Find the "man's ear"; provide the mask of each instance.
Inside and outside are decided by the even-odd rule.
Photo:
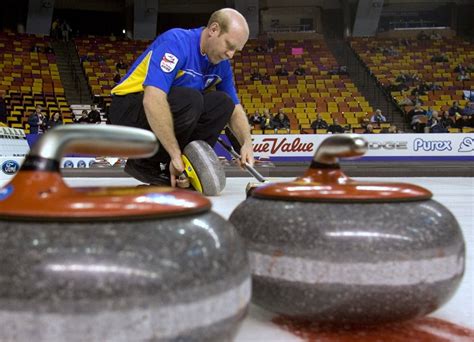
[[[221,29],[219,24],[216,22],[214,22],[210,25],[209,30],[211,36],[217,35],[215,36],[219,36],[220,32]]]

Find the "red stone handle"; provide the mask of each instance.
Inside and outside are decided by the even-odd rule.
[[[158,150],[158,143],[153,133],[135,128],[115,126],[69,125],[56,128],[44,134],[30,152],[17,175],[0,191],[3,195],[0,199],[0,217],[13,217],[21,219],[41,219],[82,220],[87,218],[108,219],[153,216],[152,217],[188,214],[210,210],[211,202],[197,193],[165,187],[125,188],[88,188],[76,189],[68,187],[63,180],[59,168],[60,160],[64,153],[70,152],[92,154],[112,155],[128,157],[145,157],[153,155]]]

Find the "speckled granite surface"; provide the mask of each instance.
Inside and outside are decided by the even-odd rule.
[[[157,220],[69,223],[0,221],[0,341],[104,341],[175,340],[223,340],[232,338],[245,314],[250,297],[250,282],[248,262],[243,246],[232,225],[212,211],[205,214]]]
[[[253,275],[253,302],[273,312],[320,321],[332,321],[358,323],[372,323],[402,320],[426,314],[436,309],[451,297],[461,280],[464,269],[464,244],[461,231],[454,217],[448,210],[434,200],[416,202],[394,203],[334,203],[296,202],[268,200],[249,198],[235,209],[229,219],[247,243]]]

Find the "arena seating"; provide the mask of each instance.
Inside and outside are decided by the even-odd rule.
[[[310,127],[311,122],[316,118],[317,113],[321,114],[323,119],[331,125],[333,118],[337,118],[341,125],[349,124],[356,129],[360,127],[360,119],[373,111],[373,109],[351,81],[347,75],[330,75],[329,71],[337,67],[336,61],[323,40],[293,40],[277,41],[275,49],[271,52],[254,52],[261,42],[257,40],[249,40],[243,51],[235,55],[233,62],[236,83],[242,103],[248,114],[253,114],[257,109],[260,113],[266,108],[275,114],[281,107],[290,118],[292,133],[304,132],[309,133],[315,132]],[[267,73],[270,77],[270,81],[252,81],[250,77],[252,71],[257,71],[263,75]],[[276,76],[276,70],[284,66],[289,71],[289,76]],[[303,67],[306,72],[305,76],[296,76],[292,73],[298,67]],[[292,48],[302,48],[302,55],[292,55]],[[258,129],[254,129],[253,134],[263,133]],[[315,133],[326,133],[324,129]]]
[[[43,113],[47,114],[49,118],[54,112],[59,111],[62,115],[64,124],[71,123],[73,119],[71,110],[64,96],[45,93],[22,93],[11,90],[4,96],[7,106],[7,111],[9,115],[7,118],[8,126],[10,127],[24,129],[27,134],[29,133],[29,126],[27,122],[29,115],[35,111],[35,107],[39,104],[43,107]]]
[[[330,125],[336,117],[341,125],[350,125],[354,132],[362,132],[360,121],[374,110],[347,75],[339,75],[329,72],[337,67],[337,62],[323,40],[293,40],[277,41],[273,52],[256,52],[256,47],[266,44],[259,40],[249,40],[243,51],[236,54],[232,62],[239,96],[248,114],[268,109],[275,114],[281,107],[291,120],[290,133],[326,133],[325,129],[314,132],[309,126],[319,113]],[[443,89],[431,91],[420,97],[424,102],[424,107],[440,111],[449,109],[453,101],[458,101],[462,108],[466,102],[463,98],[463,90],[473,88],[474,81],[457,81],[454,69],[457,64],[470,65],[474,60],[474,46],[458,38],[419,42],[413,39],[408,46],[399,44],[396,39],[354,38],[351,42],[352,47],[382,85],[395,84],[397,76],[401,73],[418,74],[424,81],[440,85]],[[49,37],[1,32],[0,37],[0,48],[4,49],[0,57],[0,71],[3,75],[0,88],[7,91],[6,100],[9,112],[8,123],[11,127],[27,128],[27,118],[37,104],[43,104],[48,115],[57,110],[61,111],[66,123],[73,121],[71,111],[65,99],[54,54],[44,52],[49,43]],[[93,95],[101,97],[107,106],[110,102],[110,91],[114,85],[113,77],[116,71],[116,63],[122,60],[129,67],[151,41],[117,40],[117,38],[89,36],[75,39],[75,44]],[[442,52],[450,59],[448,63],[431,63],[431,57]],[[251,71],[257,71],[262,75],[269,75],[269,81],[251,81]],[[263,131],[255,127],[253,134],[268,133],[288,134],[288,130],[271,130]],[[400,54],[393,56],[386,55],[382,48],[394,47]],[[283,66],[288,70],[289,76],[277,76],[276,71]],[[292,73],[298,67],[303,67],[307,73],[303,76],[297,76]],[[399,101],[403,94],[399,92],[391,92],[394,99]],[[31,52],[35,46],[40,48],[41,52]],[[126,69],[119,69],[121,77],[125,74]],[[381,124],[375,132],[389,125]],[[453,133],[462,129],[451,129]],[[300,50],[293,54],[295,48]],[[406,112],[412,108],[406,107]]]
[[[116,71],[116,64],[121,60],[129,66],[133,63],[138,56],[143,52],[150,43],[149,41],[118,40],[114,37],[89,36],[86,38],[78,38],[74,39],[79,57],[83,60],[82,64],[93,96],[109,97],[111,90],[114,86],[113,78]],[[119,69],[122,78],[127,70],[123,69]]]
[[[49,114],[55,111],[61,111],[66,123],[71,117],[69,107],[64,96],[64,89],[61,83],[55,54],[45,52],[50,42],[49,37],[8,32],[0,32],[0,72],[2,76],[0,83],[0,89],[5,90],[6,94],[5,98],[9,115],[7,121],[10,127],[26,129],[28,134],[28,124],[26,124],[29,115],[38,103],[45,107],[45,113]],[[39,52],[33,52],[34,48],[39,49]]]
[[[20,92],[53,93],[56,95],[63,95],[64,91],[60,79],[55,54],[44,52],[49,43],[49,38],[40,36],[4,32],[0,32],[0,48],[3,52],[0,56],[0,71],[3,76],[1,82],[0,89],[20,91]],[[31,52],[32,48],[36,46],[43,52]]]
[[[454,101],[458,101],[462,109],[468,101],[463,98],[463,90],[474,89],[474,73],[470,75],[470,80],[457,80],[458,74],[453,71],[458,64],[471,65],[474,61],[474,45],[460,38],[445,38],[438,40],[407,40],[405,45],[402,40],[383,38],[353,38],[350,43],[353,49],[377,79],[382,86],[395,85],[397,77],[403,73],[411,75],[416,74],[423,82],[432,83],[441,87],[441,89],[430,91],[425,95],[420,95],[425,111],[428,107],[439,112],[449,109]],[[448,62],[432,62],[430,58],[442,54],[448,58]],[[392,98],[398,102],[404,97],[401,91],[391,91]],[[394,55],[384,53],[384,49],[393,49],[398,52]],[[411,90],[417,85],[416,81],[404,94],[410,95]],[[449,132],[460,132],[462,129],[452,128]],[[413,107],[406,106],[404,111],[409,112]],[[471,131],[468,127],[462,131]]]

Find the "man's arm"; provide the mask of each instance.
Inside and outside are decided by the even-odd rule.
[[[251,165],[255,164],[254,163],[252,141],[250,132],[250,128],[247,117],[242,105],[237,104],[233,112],[229,123],[230,127],[235,134],[241,146],[240,152],[241,156],[241,164],[246,162]]]
[[[179,176],[184,170],[184,165],[181,158],[181,151],[175,135],[172,114],[167,99],[167,94],[159,88],[151,86],[146,86],[144,93],[143,104],[146,116],[152,130],[158,139],[161,146],[167,151],[171,158],[170,166],[169,167],[171,178],[171,184],[174,188],[176,184],[176,176]]]

